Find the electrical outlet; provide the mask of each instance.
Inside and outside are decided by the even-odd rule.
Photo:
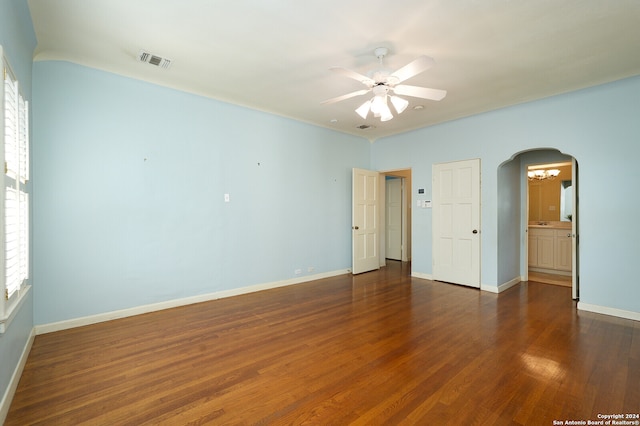
[[[300,269],[295,269],[294,272],[295,275],[300,275],[302,272],[302,270]]]
[[[315,268],[313,266],[309,266],[311,267],[308,267],[308,272],[311,273],[315,271]]]

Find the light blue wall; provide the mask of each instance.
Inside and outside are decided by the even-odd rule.
[[[520,277],[520,248],[523,242],[519,233],[512,230],[521,228],[521,201],[521,172],[520,161],[509,161],[497,169],[498,174],[497,213],[498,245],[497,249],[498,269],[497,283],[502,284]]]
[[[29,100],[31,99],[31,78],[32,54],[36,44],[35,37],[26,1],[8,0],[0,0],[0,43],[3,47],[5,56],[9,62],[20,83],[20,89],[24,97]],[[6,333],[0,335],[0,396],[1,402],[33,328],[33,292],[31,290],[17,315],[11,323]]]
[[[35,62],[34,67],[34,99],[33,118],[37,125],[33,132],[34,238],[35,323],[43,324],[201,294],[293,278],[297,268],[306,276],[311,266],[314,274],[351,268],[351,168],[369,168],[369,142],[364,139],[65,62]],[[230,194],[230,203],[224,203],[224,193]]]
[[[519,153],[538,148],[552,148],[576,158],[579,164],[581,299],[584,303],[640,313],[640,289],[635,266],[640,255],[640,229],[631,222],[640,215],[640,200],[633,192],[640,180],[640,169],[637,164],[640,157],[640,119],[640,76],[613,83],[495,111],[379,140],[372,146],[372,168],[384,170],[412,167],[414,199],[418,188],[425,188],[425,199],[431,198],[431,167],[435,163],[481,157],[482,179],[482,284],[496,286],[513,273],[518,257],[511,258],[508,262],[498,261],[499,247],[498,238],[510,230],[499,226],[500,211],[505,200],[497,199],[505,193],[518,198],[516,190],[499,191],[498,167]],[[427,209],[413,209],[413,270],[420,273],[431,274],[431,211]],[[512,232],[522,234],[513,222],[508,226]]]

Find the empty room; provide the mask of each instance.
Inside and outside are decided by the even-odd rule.
[[[635,263],[640,256],[640,229],[632,221],[639,215],[640,149],[640,3],[570,0],[563,2],[410,0],[405,2],[273,1],[212,2],[190,1],[7,0],[0,3],[0,53],[4,82],[0,97],[5,184],[2,199],[3,293],[0,303],[0,422],[7,425],[276,424],[640,424],[640,290]]]

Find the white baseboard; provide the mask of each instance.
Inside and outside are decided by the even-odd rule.
[[[628,311],[615,308],[589,304],[582,302],[577,302],[577,309],[580,310],[602,314],[623,318],[638,321],[640,321],[640,312]]]
[[[480,290],[495,293],[500,293],[518,284],[522,281],[522,277],[517,276],[505,283],[496,286],[481,284]]]
[[[83,326],[141,314],[182,306],[255,292],[280,287],[298,284],[306,282],[335,276],[350,273],[350,269],[340,270],[317,274],[298,277],[291,279],[255,285],[211,293],[172,300],[125,309],[45,324],[35,326],[35,330],[37,335]]]
[[[0,402],[0,425],[4,423],[8,414],[10,407],[12,401],[18,386],[18,384],[25,366],[36,335],[35,330],[33,328],[23,350],[18,363],[12,375],[8,386],[4,393]]]
[[[482,291],[486,291],[494,293],[499,293],[504,291],[516,285],[522,281],[522,277],[518,276],[509,281],[498,286],[487,285],[485,284],[481,284],[480,289]],[[411,276],[417,278],[425,279],[429,280],[433,280],[433,276],[431,274],[427,274],[418,272],[413,272],[412,270]]]
[[[428,274],[417,272],[412,271],[411,274],[412,277],[418,278],[422,279],[433,280],[433,278],[432,274]]]

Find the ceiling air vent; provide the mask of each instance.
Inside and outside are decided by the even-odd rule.
[[[138,60],[141,62],[150,64],[164,69],[168,69],[171,64],[171,59],[163,58],[159,56],[155,55],[143,50],[141,50],[138,55]]]

